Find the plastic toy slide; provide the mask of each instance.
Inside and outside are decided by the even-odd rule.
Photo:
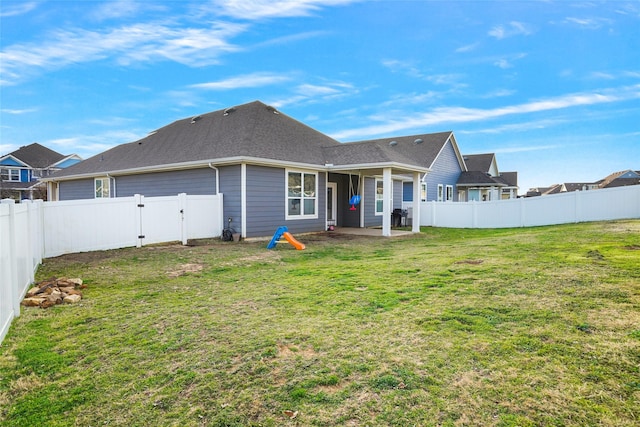
[[[305,245],[296,239],[288,232],[284,232],[282,236],[283,237],[293,246],[298,250],[303,250],[305,249]]]
[[[277,243],[284,243],[279,239],[284,236],[284,239],[298,250],[302,250],[305,249],[305,245],[300,242],[291,235],[288,231],[287,226],[282,226],[277,229],[268,245],[267,244],[267,249],[273,249]]]

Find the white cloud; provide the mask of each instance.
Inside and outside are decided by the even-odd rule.
[[[210,6],[203,6],[209,11],[218,14],[244,20],[251,20],[281,17],[295,17],[306,16],[325,7],[344,5],[354,3],[354,0],[213,0]]]
[[[580,27],[580,28],[593,30],[598,29],[605,25],[611,24],[613,21],[609,19],[597,17],[598,18],[588,18],[566,17],[564,23],[565,23]]]
[[[599,93],[577,93],[520,104],[490,109],[469,108],[461,107],[441,107],[425,112],[412,115],[405,114],[401,120],[395,119],[390,119],[386,116],[371,117],[371,119],[377,119],[380,124],[356,129],[350,129],[330,135],[336,139],[361,138],[377,135],[382,135],[400,132],[405,130],[445,124],[474,122],[493,119],[506,116],[556,110],[567,108],[617,102],[633,99],[640,99],[640,85],[620,88],[603,90]]]
[[[28,108],[26,109],[2,109],[0,110],[2,113],[14,115],[19,115],[36,112],[38,111],[38,108]]]
[[[189,88],[212,90],[228,90],[242,88],[259,87],[282,83],[290,80],[292,77],[278,73],[255,72],[250,74],[240,75],[222,80],[211,82],[190,85]]]
[[[48,70],[62,68],[71,64],[95,61],[110,58],[123,65],[128,65],[133,63],[169,60],[191,66],[199,66],[215,64],[221,54],[238,50],[226,40],[246,29],[244,25],[228,23],[216,23],[207,28],[184,28],[174,27],[164,24],[139,24],[117,28],[101,32],[80,29],[60,30],[49,35],[46,42],[18,44],[9,46],[0,53],[0,74],[4,75],[0,84],[14,84],[38,70]]]
[[[0,13],[0,17],[9,17],[21,15],[29,12],[33,10],[38,6],[38,2],[33,2],[15,3],[7,5],[6,1],[3,5],[3,9]]]
[[[533,29],[527,24],[517,21],[511,21],[507,26],[499,25],[494,27],[490,30],[488,34],[493,37],[499,40],[509,37],[520,35],[530,35],[533,33]]]
[[[135,141],[145,136],[145,134],[126,130],[117,130],[113,131],[109,131],[99,134],[92,134],[78,135],[70,137],[53,139],[41,143],[50,148],[63,154],[77,154],[85,159],[120,144]]]
[[[455,52],[460,53],[464,53],[472,51],[476,49],[480,44],[479,42],[476,42],[471,44],[459,47],[460,48],[455,49]]]

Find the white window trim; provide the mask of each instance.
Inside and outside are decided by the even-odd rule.
[[[378,196],[377,190],[378,186],[378,182],[383,183],[383,178],[375,178],[374,189],[374,194],[375,198],[374,203],[374,210],[375,216],[381,216],[385,213],[383,212],[384,208],[384,198],[383,200],[384,195],[379,195],[383,198],[379,199]],[[382,200],[383,203],[382,207],[382,211],[377,211],[378,205],[378,200]],[[391,190],[391,206],[393,206],[393,187]],[[393,185],[393,180],[392,182],[392,187]]]
[[[5,171],[8,179],[2,181],[9,182],[20,182],[21,176],[21,169],[15,168],[9,168],[7,167],[2,169],[6,170]],[[16,179],[13,179],[14,174],[17,174]]]
[[[442,202],[444,199],[444,188],[443,184],[438,184],[437,189],[437,200],[438,202]]]
[[[454,201],[453,185],[446,185],[446,189],[445,198],[448,202]]]
[[[108,198],[112,197],[111,192],[111,181],[109,177],[101,177],[97,178],[94,178],[94,198],[98,199],[98,198]],[[98,197],[96,185],[98,181],[101,181],[103,187],[102,194]],[[105,197],[104,194],[104,188],[106,182],[107,192],[107,196]]]
[[[285,174],[285,220],[295,220],[318,219],[318,173],[304,170],[286,169]],[[289,173],[301,173],[301,183],[302,189],[300,197],[290,197],[288,184],[289,182]],[[315,186],[314,197],[304,197],[304,175],[313,175],[315,178]],[[301,199],[301,204],[300,208],[301,214],[297,215],[289,215],[289,202],[290,198]],[[302,213],[304,210],[304,202],[306,200],[314,199],[314,214],[310,215],[305,215]]]

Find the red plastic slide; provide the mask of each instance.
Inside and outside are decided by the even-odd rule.
[[[303,250],[305,249],[305,245],[296,239],[288,232],[284,232],[282,235],[288,242],[298,250]]]

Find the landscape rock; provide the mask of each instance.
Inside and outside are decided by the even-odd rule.
[[[63,303],[72,304],[79,302],[82,298],[82,292],[78,289],[83,289],[87,287],[80,278],[61,278],[57,279],[53,278],[36,283],[27,293],[21,304],[27,307],[35,307],[46,308]]]
[[[69,304],[73,304],[78,302],[83,298],[79,295],[75,294],[73,295],[67,295],[63,300],[64,303]]]

